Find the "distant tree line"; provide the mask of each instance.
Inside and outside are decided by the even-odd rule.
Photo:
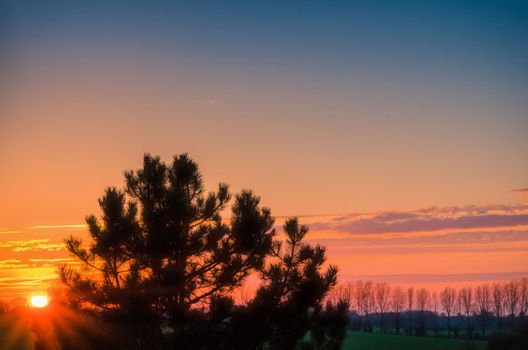
[[[528,279],[524,277],[520,279],[505,282],[487,283],[457,289],[448,286],[438,291],[431,291],[425,288],[416,289],[411,287],[405,289],[399,286],[393,287],[386,282],[358,281],[340,284],[331,291],[328,298],[332,301],[345,300],[350,307],[350,325],[353,329],[371,332],[376,328],[382,334],[390,330],[396,334],[421,335],[431,334],[435,336],[460,337],[462,332],[465,338],[486,338],[491,330],[496,333],[515,333],[518,325],[526,321],[526,314],[528,310]]]

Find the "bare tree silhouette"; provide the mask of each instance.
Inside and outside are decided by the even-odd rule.
[[[436,291],[434,291],[431,298],[432,303],[433,317],[433,321],[434,335],[438,337],[439,331],[439,323],[438,316],[440,300]]]
[[[407,295],[408,313],[408,335],[412,335],[412,314],[414,303],[414,291],[413,287],[409,287],[407,291]]]
[[[466,337],[472,338],[472,332],[470,316],[474,306],[473,299],[473,291],[472,287],[465,287],[460,290],[459,294],[462,302],[463,312],[465,316],[466,332]]]
[[[445,287],[440,294],[440,298],[443,309],[447,315],[448,329],[448,336],[451,337],[451,317],[453,313],[455,305],[457,294],[455,289],[451,287]]]
[[[385,323],[387,316],[387,312],[389,308],[390,304],[390,292],[391,288],[389,284],[385,282],[378,282],[375,286],[375,291],[376,307],[380,324],[380,330],[382,335],[385,330]]]
[[[421,288],[417,291],[416,296],[416,303],[420,312],[420,335],[422,336],[426,334],[426,324],[425,315],[426,309],[427,309],[430,302],[430,292],[425,288]]]
[[[497,324],[499,335],[502,330],[502,324],[501,320],[504,309],[505,298],[503,284],[499,282],[495,282],[492,287],[492,295],[494,311],[497,319]]]
[[[512,334],[514,333],[515,323],[515,316],[518,305],[520,298],[520,293],[519,282],[515,280],[511,280],[504,284],[505,304],[509,314],[510,318],[510,329]]]
[[[521,278],[519,282],[520,296],[520,315],[524,320],[526,316],[526,312],[528,311],[528,278],[524,277],[522,278]]]
[[[401,315],[404,309],[406,300],[405,297],[405,293],[401,287],[397,287],[393,289],[392,296],[392,308],[395,315],[394,322],[395,320],[395,326],[396,334],[399,334],[401,326]]]
[[[486,333],[486,329],[488,318],[491,308],[492,301],[491,294],[491,288],[489,284],[483,284],[478,286],[477,286],[475,294],[476,303],[479,311],[479,315],[481,323],[482,336],[485,337]]]

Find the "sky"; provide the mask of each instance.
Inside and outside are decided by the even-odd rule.
[[[56,277],[56,264],[71,261],[61,241],[70,234],[85,236],[84,216],[98,213],[97,201],[106,186],[123,185],[123,170],[138,168],[146,151],[169,161],[173,155],[187,152],[199,163],[209,189],[227,181],[235,192],[247,187],[255,191],[278,219],[295,215],[311,227],[310,240],[327,245],[331,261],[340,265],[340,279],[375,278],[400,283],[458,283],[515,278],[528,271],[528,88],[528,3],[521,1],[116,1],[0,1],[0,297],[47,287]]]

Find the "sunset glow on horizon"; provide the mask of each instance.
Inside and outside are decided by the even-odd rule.
[[[339,278],[341,282],[360,280],[384,281],[405,286],[411,285],[426,286],[432,289],[439,289],[448,284],[456,286],[474,285],[484,282],[502,281],[528,276],[528,203],[509,206],[432,207],[413,211],[397,211],[300,217],[300,222],[309,227],[308,241],[325,245],[329,253],[329,262],[337,264],[340,270]],[[77,264],[67,252],[63,243],[64,238],[73,235],[83,238],[86,243],[90,242],[85,224],[38,225],[13,231],[2,231],[0,270],[3,276],[0,282],[4,286],[0,298],[22,295],[33,290],[56,285],[57,267],[61,264]],[[277,233],[281,233],[284,219],[280,216],[276,220]],[[19,239],[22,232],[27,239]]]
[[[528,277],[528,81],[527,4],[512,2],[476,5],[469,1],[424,4],[420,0],[393,8],[386,2],[291,4],[268,2],[240,2],[238,10],[212,2],[107,4],[97,1],[75,4],[8,1],[3,14],[0,6],[0,70],[7,73],[0,83],[0,300],[23,297],[58,286],[58,265],[79,263],[65,249],[64,239],[74,234],[89,244],[86,215],[101,215],[97,200],[108,186],[124,187],[123,171],[140,168],[143,154],[150,153],[169,163],[175,154],[188,153],[199,165],[208,190],[214,190],[219,182],[230,183],[232,193],[251,188],[275,217],[278,234],[286,217],[296,217],[310,228],[307,241],[327,246],[328,261],[339,266],[339,281],[372,280],[437,289],[446,285],[460,286]],[[47,305],[47,296],[34,296],[29,300],[35,308]]]

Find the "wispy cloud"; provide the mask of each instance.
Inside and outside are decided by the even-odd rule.
[[[204,99],[202,100],[196,100],[195,102],[198,104],[209,106],[215,106],[219,103],[215,100],[211,99]]]
[[[22,263],[22,261],[18,259],[6,259],[4,260],[0,260],[0,269],[9,269],[24,268],[28,267],[28,264],[26,264]]]
[[[514,206],[486,206],[452,207],[440,208],[436,207],[421,209],[413,211],[395,211],[381,212],[368,215],[359,216],[355,214],[337,217],[331,220],[311,224],[312,230],[329,230],[352,234],[373,234],[396,233],[464,229],[499,227],[507,227],[523,225],[528,225],[528,205],[516,205]]]
[[[510,191],[514,193],[515,193],[520,201],[528,201],[528,188],[518,188],[520,189],[514,189]]]
[[[45,243],[50,242],[50,239],[29,239],[27,240],[12,240],[4,241],[0,242],[0,248],[9,248],[18,247],[31,246]]]
[[[40,258],[38,259],[27,259],[31,262],[66,262],[73,261],[73,259],[71,258],[50,258],[48,259]]]
[[[16,252],[35,251],[37,250],[56,251],[61,250],[64,248],[64,244],[52,243],[48,243],[50,244],[40,244],[32,246],[22,247],[17,247],[13,248],[13,251]]]
[[[41,225],[31,226],[28,228],[33,229],[83,229],[81,230],[87,229],[88,226],[85,224],[62,224],[58,225]]]
[[[8,277],[0,278],[0,284],[3,288],[7,287],[34,286],[40,286],[44,282],[49,282],[55,280],[58,276],[55,274],[47,274],[45,275],[32,275],[20,277]]]
[[[389,275],[385,274],[367,275],[356,275],[352,274],[346,277],[350,279],[359,280],[364,280],[383,281],[391,283],[411,283],[415,282],[428,283],[433,283],[438,282],[445,283],[445,281],[455,282],[498,281],[515,279],[527,276],[528,272],[497,272],[495,273],[464,273],[442,274],[395,274]]]
[[[5,234],[18,234],[22,233],[22,231],[14,230],[0,230],[0,235]]]
[[[56,250],[60,250],[64,247],[64,243],[55,243],[48,239],[29,239],[27,240],[14,240],[4,241],[0,242],[0,248],[9,249],[15,252],[19,252],[41,250],[47,250],[51,251]]]
[[[528,188],[523,188],[519,189],[515,189],[511,190],[513,192],[521,192],[526,193],[528,192]]]
[[[343,256],[359,255],[364,256],[377,256],[385,254],[403,254],[471,252],[528,252],[528,204],[516,204],[514,205],[499,205],[452,207],[433,207],[404,211],[388,211],[369,213],[356,213],[345,215],[312,216],[301,218],[301,223],[309,225],[310,233],[307,238],[311,242],[325,245],[335,254]],[[280,223],[276,225],[280,232]]]

